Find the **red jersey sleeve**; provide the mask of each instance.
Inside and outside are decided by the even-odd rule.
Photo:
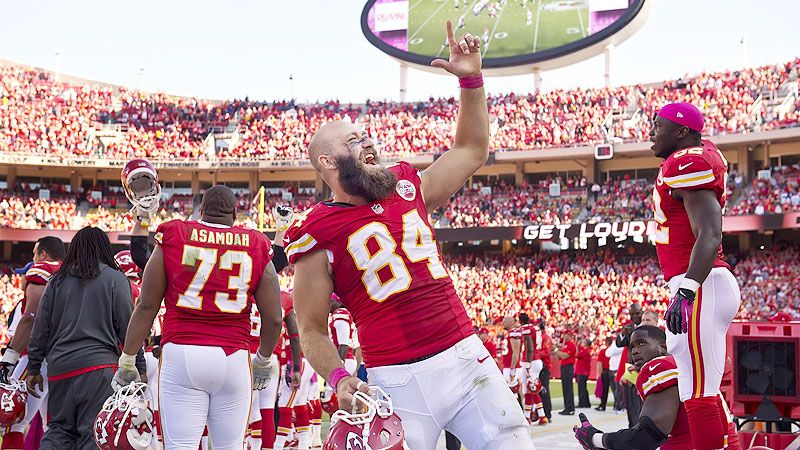
[[[29,283],[41,285],[45,285],[60,266],[60,263],[46,262],[37,263],[30,267],[25,274],[25,280]]]
[[[671,356],[656,357],[643,366],[637,378],[636,387],[640,396],[644,399],[651,394],[663,391],[678,384],[678,370],[674,360]]]
[[[727,169],[720,151],[710,142],[704,140],[704,147],[696,147],[683,149],[675,152],[666,159],[663,168],[663,182],[672,189],[699,190],[705,189],[714,191],[718,196],[725,195],[725,173]]]

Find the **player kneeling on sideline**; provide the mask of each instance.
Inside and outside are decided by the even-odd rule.
[[[591,425],[584,414],[580,414],[580,426],[573,428],[576,437],[584,449],[651,450],[658,448],[662,450],[690,450],[694,448],[689,427],[689,419],[678,392],[678,371],[674,358],[666,353],[666,335],[664,331],[654,326],[646,325],[633,330],[630,341],[630,350],[634,364],[639,372],[635,388],[644,401],[637,426],[611,433],[604,433]],[[724,426],[727,430],[726,449],[736,450],[740,448],[734,425],[727,421],[727,412],[721,407],[720,416],[726,418]]]

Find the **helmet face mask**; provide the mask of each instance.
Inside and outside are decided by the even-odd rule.
[[[160,203],[161,193],[161,189],[155,168],[149,161],[142,159],[136,159],[128,162],[124,167],[121,174],[121,179],[126,197],[134,207],[148,213],[154,213],[158,208]]]
[[[355,392],[351,411],[337,410],[331,416],[331,428],[323,446],[323,450],[349,450],[353,449],[366,450],[378,449],[385,450],[400,450],[404,448],[404,433],[401,419],[394,413],[391,398],[381,389],[377,387],[370,387],[370,393]]]
[[[106,400],[95,421],[94,429],[96,442],[99,448],[105,450],[144,450],[148,449],[154,437],[155,430],[153,412],[147,405],[145,395],[146,383],[131,383],[118,391]]]

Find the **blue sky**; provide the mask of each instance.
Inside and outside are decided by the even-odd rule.
[[[182,95],[221,99],[246,97],[269,100],[293,97],[306,101],[330,99],[359,102],[369,98],[398,99],[399,64],[370,45],[360,32],[359,19],[364,2],[355,0],[167,1],[140,0],[133,2],[85,1],[30,1],[4,2],[2,12],[4,18],[0,33],[0,58],[56,69],[57,62],[63,73],[109,82]],[[657,81],[696,72],[788,61],[800,53],[799,1],[783,0],[755,2],[751,0],[647,0],[655,2],[650,19],[639,32],[618,47],[614,55],[613,85]],[[569,67],[543,73],[543,89],[602,86],[604,61],[602,55]],[[449,76],[409,71],[408,99],[455,95],[457,82]],[[533,75],[487,79],[489,92],[529,92],[533,85]],[[746,35],[746,60],[739,41]]]

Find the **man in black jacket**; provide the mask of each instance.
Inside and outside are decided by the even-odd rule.
[[[94,440],[93,423],[104,402],[112,393],[111,384],[133,307],[130,284],[115,262],[109,239],[99,228],[86,227],[76,233],[61,267],[51,279],[44,291],[35,320],[29,345],[28,384],[29,394],[38,397],[37,390],[43,383],[41,364],[47,358],[49,387],[48,409],[51,417],[40,447],[45,450],[59,448],[98,449]],[[140,349],[137,359],[137,368],[140,373],[145,373],[143,356]]]

